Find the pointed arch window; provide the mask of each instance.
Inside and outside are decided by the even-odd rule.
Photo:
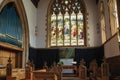
[[[110,0],[109,3],[110,17],[111,31],[112,35],[114,35],[118,30],[119,32],[119,27],[118,14],[118,10],[117,6],[118,8],[117,4],[117,0]],[[120,35],[118,31],[118,40],[120,43]]]
[[[106,40],[106,25],[105,27],[106,23],[105,25],[105,20],[104,7],[103,1],[101,1],[100,4],[100,20],[101,32],[101,36],[102,42],[103,44]]]
[[[118,18],[117,5],[116,0],[110,0],[109,3],[110,17],[111,31],[113,36],[117,31],[117,28],[119,28]]]
[[[51,7],[50,18],[50,32],[49,36],[50,34],[49,44],[51,47],[56,46],[85,46],[86,44],[85,38],[86,39],[85,33],[86,29],[85,28],[85,16],[84,11],[82,7],[81,0],[58,0],[54,1]]]

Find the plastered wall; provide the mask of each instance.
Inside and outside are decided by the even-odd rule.
[[[37,25],[37,15],[36,17],[37,13],[37,9],[33,4],[31,1],[32,0],[22,0],[23,2],[26,13],[27,19],[28,21],[29,31],[30,45],[30,46],[35,47],[36,47],[36,37],[35,28]]]

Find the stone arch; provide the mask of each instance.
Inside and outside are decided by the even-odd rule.
[[[22,32],[23,30],[22,35],[23,40],[22,47],[22,67],[24,67],[28,59],[28,55],[29,43],[29,34],[28,23],[26,14],[24,6],[22,0],[3,0],[3,1],[0,6],[0,13],[1,11],[4,7],[5,6],[9,3],[11,3],[11,2],[15,4],[17,12],[18,12],[22,25]]]
[[[85,41],[85,46],[89,46],[89,45],[88,41],[89,43],[88,34],[89,36],[88,32],[88,28],[89,30],[88,25],[88,19],[87,15],[88,15],[86,4],[85,4],[84,0],[80,0],[81,6],[82,6],[82,10],[81,10],[84,14],[83,13],[84,19],[84,26],[86,27],[85,30],[85,36],[86,34]],[[49,3],[47,11],[47,27],[46,32],[47,30],[46,40],[47,38],[46,43],[46,47],[50,47],[49,44],[50,39],[49,41],[50,37],[48,34],[50,33],[50,26],[49,28],[50,24],[50,13],[51,9],[50,11],[52,5],[55,0],[51,0]]]

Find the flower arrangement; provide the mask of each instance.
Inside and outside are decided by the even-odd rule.
[[[60,60],[57,64],[57,66],[61,66],[65,64],[61,61]]]

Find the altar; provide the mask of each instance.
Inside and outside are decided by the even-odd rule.
[[[69,69],[77,71],[77,66],[73,65],[64,65],[63,64],[62,69]]]
[[[62,67],[63,71],[64,69],[67,70],[68,69],[69,70],[76,71],[77,73],[78,70],[76,65],[63,65]]]
[[[71,73],[72,73],[72,74],[76,72],[77,70],[76,62],[73,61],[73,59],[60,59],[61,62],[63,62],[62,69],[62,73],[64,74],[65,73],[69,73],[67,74]]]

